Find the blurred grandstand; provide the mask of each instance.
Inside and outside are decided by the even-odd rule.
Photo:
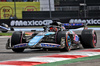
[[[9,19],[12,14],[14,16],[15,14],[17,18],[20,19],[26,19],[41,18],[51,18],[49,17],[54,18],[95,18],[93,17],[98,18],[100,17],[100,0],[0,0],[0,19]]]
[[[73,16],[74,17],[83,17],[88,18],[89,16],[89,18],[93,17],[98,18],[96,17],[100,17],[100,0],[58,0],[60,1],[56,3],[55,6],[56,10],[59,11],[57,10],[62,11],[68,11],[68,14],[70,10],[71,11],[74,13],[69,13],[74,15]],[[78,13],[76,14],[79,14],[77,16],[73,14]],[[68,15],[67,17],[72,17],[72,16]]]

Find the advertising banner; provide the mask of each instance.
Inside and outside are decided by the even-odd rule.
[[[69,23],[86,23],[88,25],[100,25],[100,18],[71,18],[67,19],[62,19],[59,21],[66,23],[66,22]]]
[[[10,22],[10,26],[17,26],[15,27],[19,26],[17,27],[24,26],[40,26],[49,25],[54,21],[50,20],[45,20],[47,19],[41,20],[37,20],[33,19],[35,20],[11,20]]]
[[[16,14],[17,18],[22,19],[22,11],[40,11],[40,2],[14,2],[16,3],[12,2],[0,2],[0,19],[10,19],[8,18],[12,15],[13,17],[15,15],[15,11],[16,9]]]
[[[3,23],[8,24],[8,26],[13,27],[26,27],[39,26],[43,26],[52,24],[54,21],[55,20],[49,19],[0,19],[0,24]],[[84,18],[83,19],[77,18],[70,18],[66,19],[62,19],[56,20],[63,23],[86,23],[88,25],[100,25],[100,19],[98,18],[86,18],[88,19]]]
[[[7,26],[14,27],[27,27],[38,26],[42,26],[49,25],[54,22],[52,21],[54,20],[44,19],[27,19],[29,20],[23,19],[19,19],[15,20],[9,19],[4,20],[6,19],[1,19],[0,22],[0,24],[4,23],[9,25]]]

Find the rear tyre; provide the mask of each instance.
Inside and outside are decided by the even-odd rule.
[[[71,47],[71,39],[69,35],[65,33],[67,32],[65,31],[60,31],[59,33],[58,31],[57,38],[57,44],[59,44],[63,47],[65,47],[60,50],[62,51],[68,51],[66,52],[70,51]]]
[[[18,31],[14,32],[11,38],[11,46],[18,45],[16,44],[23,43],[23,41],[25,41],[23,38],[25,34],[23,33],[21,32],[23,31]],[[23,52],[24,50],[24,48],[20,48],[16,49],[12,49],[13,51],[18,53],[19,52]]]
[[[7,30],[3,31],[1,32],[3,33],[7,33],[9,31]]]
[[[95,31],[91,29],[86,30],[88,29],[84,30],[83,30],[81,34],[81,42],[84,48],[95,48],[96,46],[97,40],[97,36]]]

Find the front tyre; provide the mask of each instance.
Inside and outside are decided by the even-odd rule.
[[[81,42],[84,48],[95,48],[96,46],[97,40],[97,36],[95,31],[91,29],[85,29],[87,30],[83,30],[81,36]]]
[[[65,47],[61,50],[63,51],[67,51],[68,53],[71,49],[71,39],[69,35],[66,35],[65,40]]]
[[[25,34],[23,33],[21,32],[23,31],[18,31],[14,32],[11,38],[11,46],[13,46],[19,44],[23,42],[23,38]],[[23,52],[24,50],[24,48],[20,48],[16,49],[12,49],[13,51],[18,53],[19,52]]]
[[[57,44],[60,44],[63,48],[62,47],[61,51],[67,51],[67,52],[71,50],[71,39],[69,35],[65,33],[67,32],[66,31],[60,31],[59,33],[58,31],[57,38]]]

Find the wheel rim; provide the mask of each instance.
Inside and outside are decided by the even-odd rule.
[[[61,44],[60,42],[62,48],[63,47],[65,46],[65,38],[61,38]]]
[[[69,36],[68,37],[67,39],[68,43],[69,48],[71,45],[71,40]]]
[[[94,48],[96,45],[97,41],[97,37],[95,33],[93,35],[93,42]]]
[[[68,43],[67,47],[68,45],[68,50],[71,50],[71,40],[69,35],[67,38],[67,45]]]

